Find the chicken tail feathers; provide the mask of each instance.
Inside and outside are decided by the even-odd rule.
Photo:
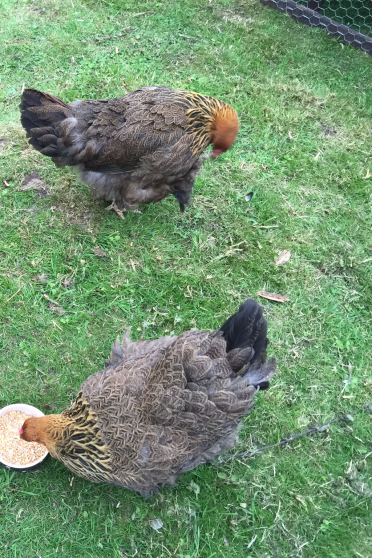
[[[248,299],[240,306],[238,311],[233,315],[221,326],[220,331],[222,332],[227,344],[226,350],[229,352],[235,349],[241,349],[249,347],[253,347],[255,354],[253,359],[258,359],[261,353],[265,350],[268,343],[267,334],[267,322],[263,315],[263,309],[254,299]]]
[[[274,376],[276,368],[276,363],[275,359],[270,359],[266,363],[266,349],[269,342],[267,335],[267,323],[263,313],[262,307],[254,300],[248,299],[240,306],[238,311],[233,315],[222,325],[220,329],[226,341],[226,345],[227,357],[231,367],[240,378],[249,380],[249,385],[253,385],[263,390],[269,388],[269,380]]]
[[[31,145],[44,155],[51,157],[64,157],[68,141],[68,132],[72,130],[76,125],[76,121],[69,106],[60,99],[49,94],[32,89],[27,89],[23,92],[20,106],[21,114],[21,122]]]

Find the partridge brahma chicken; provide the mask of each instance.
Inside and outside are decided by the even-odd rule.
[[[31,145],[43,154],[50,157],[58,167],[75,166],[79,172],[81,181],[90,186],[92,193],[98,197],[112,202],[111,207],[122,215],[122,211],[137,209],[138,205],[161,200],[170,194],[174,195],[179,202],[181,211],[189,204],[194,182],[204,160],[210,155],[200,157],[208,145],[213,144],[213,157],[217,156],[228,149],[234,142],[239,128],[237,113],[229,105],[212,97],[183,90],[173,90],[166,87],[143,87],[121,98],[78,101],[67,104],[57,97],[32,89],[27,89],[23,92],[21,105],[21,121]]]
[[[276,361],[272,358],[266,361],[267,325],[260,304],[248,299],[220,328],[212,333],[200,331],[188,331],[176,337],[165,337],[155,340],[132,342],[126,333],[121,344],[116,340],[105,369],[91,376],[84,382],[73,406],[57,415],[26,419],[20,432],[22,439],[45,444],[51,455],[79,476],[94,482],[105,482],[136,491],[145,496],[157,491],[160,485],[174,486],[179,475],[216,458],[224,451],[229,450],[235,445],[241,421],[253,408],[255,394],[269,387],[269,380],[275,375]]]

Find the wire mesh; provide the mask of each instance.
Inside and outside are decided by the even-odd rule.
[[[304,5],[311,9],[315,10],[319,13],[327,16],[332,19],[357,31],[368,36],[372,36],[372,0],[295,0],[300,4]]]
[[[372,56],[372,0],[264,0],[260,0],[262,4],[267,5],[281,12],[285,12],[293,18],[302,23],[309,26],[322,28],[332,35],[339,37],[344,43],[360,48]]]

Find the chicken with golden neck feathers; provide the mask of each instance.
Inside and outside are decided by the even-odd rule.
[[[212,144],[215,157],[226,151],[234,143],[239,127],[238,117],[234,109],[225,103],[209,96],[183,90],[173,90],[166,87],[143,87],[121,98],[77,101],[68,104],[55,96],[32,89],[27,89],[23,92],[21,105],[21,121],[31,145],[44,155],[49,156],[58,167],[75,166],[79,172],[81,181],[90,186],[92,193],[98,197],[113,202],[113,208],[119,212],[126,210],[136,210],[139,204],[159,201],[170,194],[175,196],[180,205],[181,211],[189,204],[194,182],[203,162],[210,155],[202,155],[207,146]]]
[[[176,337],[164,337],[157,340],[132,342],[126,333],[121,344],[116,340],[105,369],[91,376],[84,382],[73,406],[59,414],[27,419],[21,430],[21,437],[27,441],[36,441],[45,444],[51,455],[79,476],[94,482],[105,482],[136,491],[145,496],[154,492],[162,485],[174,485],[179,475],[216,458],[224,451],[229,450],[235,445],[242,419],[252,410],[257,392],[268,388],[276,368],[275,359],[266,360],[267,324],[259,303],[249,299],[217,330],[211,333],[200,331],[188,331]]]

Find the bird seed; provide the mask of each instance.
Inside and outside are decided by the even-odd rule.
[[[32,415],[19,411],[10,411],[5,415],[0,417],[0,461],[4,460],[9,464],[17,467],[28,466],[35,462],[45,455],[46,451],[45,446],[36,442],[27,442],[21,439],[19,432],[23,424],[26,419],[32,417]]]

